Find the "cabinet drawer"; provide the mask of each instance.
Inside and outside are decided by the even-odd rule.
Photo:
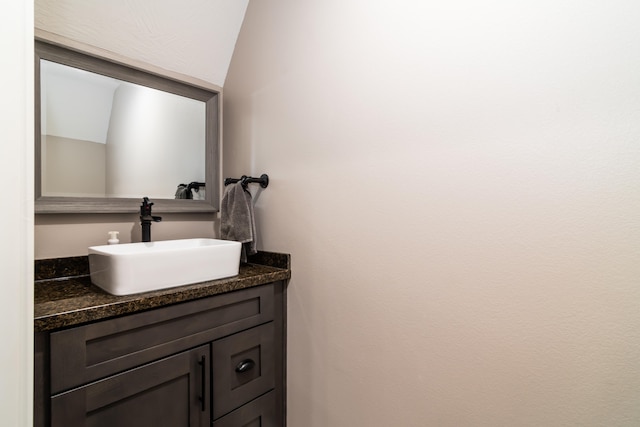
[[[215,420],[274,388],[275,384],[275,347],[274,324],[273,322],[212,342],[213,405],[213,414]]]
[[[50,337],[51,377],[51,393],[56,393],[94,381],[207,342],[271,321],[274,316],[274,286],[270,284],[170,306],[52,333]]]
[[[275,392],[271,391],[225,416],[213,422],[213,427],[282,427],[283,423],[276,418],[275,401]]]

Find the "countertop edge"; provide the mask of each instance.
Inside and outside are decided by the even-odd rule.
[[[289,254],[276,254],[286,258],[285,268],[258,264],[243,264],[237,276],[150,292],[119,297],[107,294],[91,283],[88,276],[73,277],[38,281],[36,285],[36,302],[34,306],[34,332],[45,332],[111,318],[198,299],[284,280],[291,279],[290,258]],[[46,295],[38,297],[39,290],[46,289],[47,286],[55,287],[59,294],[64,294],[66,289],[70,295],[68,298],[59,298],[47,300]],[[264,256],[249,260],[254,261],[263,260]]]

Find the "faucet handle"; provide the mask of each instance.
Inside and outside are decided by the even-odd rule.
[[[140,214],[143,215],[151,215],[151,207],[152,207],[154,203],[153,202],[149,202],[149,198],[145,196],[144,198],[143,196],[143,201],[140,207]]]

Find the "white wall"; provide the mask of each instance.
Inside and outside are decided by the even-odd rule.
[[[0,301],[0,340],[2,347],[0,354],[0,423],[4,426],[32,426],[33,354],[33,176],[34,105],[33,98],[33,6],[31,2],[3,2],[0,8],[0,83],[0,127],[3,139],[0,145],[0,179],[10,191],[2,205],[2,241],[0,245],[0,282],[2,286],[2,297]]]
[[[81,197],[105,197],[106,144],[49,135],[41,135],[41,188],[42,194],[46,196]]]
[[[41,117],[41,131],[43,135],[51,135],[106,144],[113,101],[114,92],[119,83],[114,79],[94,73],[90,73],[49,61],[42,60],[41,65],[41,94],[42,102]]]
[[[292,253],[293,275],[289,288],[288,413],[291,427],[412,426],[640,426],[640,108],[639,3],[632,0],[601,1],[549,0],[522,2],[329,0],[313,2],[262,0],[250,2],[225,85],[225,175],[269,173],[271,182],[255,203],[262,248]]]
[[[179,183],[205,182],[205,122],[206,118],[205,103],[139,85],[123,84],[115,91],[108,137],[107,151],[107,196],[163,198],[173,198]]]
[[[35,22],[36,28],[175,72],[201,79],[219,86],[223,86],[236,38],[249,0],[183,0],[179,2],[172,0],[111,0],[107,2],[89,2],[82,0],[35,0]]]

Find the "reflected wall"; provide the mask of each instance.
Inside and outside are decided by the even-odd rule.
[[[41,59],[42,145],[42,195],[72,197],[138,197],[145,195],[153,198],[173,199],[179,183],[205,182],[205,102],[118,80]]]

